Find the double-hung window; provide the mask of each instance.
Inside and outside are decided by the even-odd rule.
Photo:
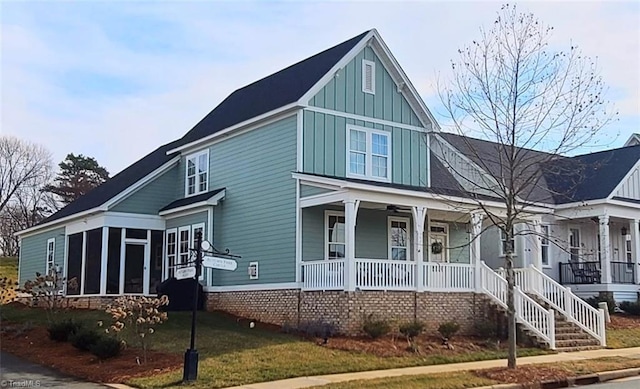
[[[541,228],[542,237],[541,238],[541,251],[542,265],[545,266],[549,266],[549,226],[547,225],[542,225]]]
[[[177,237],[177,231],[175,228],[166,231],[166,246],[167,264],[168,278],[173,276],[174,272],[174,268],[177,262],[176,261],[177,253],[176,249]]]
[[[632,248],[632,244],[631,235],[628,234],[624,236],[625,242],[625,256],[627,264],[627,271],[633,271],[633,263]]]
[[[391,260],[410,260],[409,233],[409,221],[405,218],[389,218],[389,252]]]
[[[369,179],[383,181],[390,181],[391,169],[391,137],[389,132],[382,131],[353,126],[347,126],[348,138],[348,158],[347,176],[352,177]]]
[[[345,257],[345,218],[344,214],[338,213],[326,213],[326,224],[325,228],[326,234],[326,246],[325,244],[326,252],[326,259],[340,259]]]
[[[203,151],[186,157],[186,167],[185,184],[186,196],[189,196],[206,192],[208,189],[208,179],[209,157],[208,151]]]
[[[510,247],[512,255],[513,254],[515,254],[515,236],[514,232],[512,229],[511,235],[511,239],[507,241],[507,236],[506,232],[502,229],[500,229],[500,255],[502,256],[506,256]]]
[[[46,267],[46,275],[50,275],[53,269],[54,271],[55,267],[55,238],[47,239]]]

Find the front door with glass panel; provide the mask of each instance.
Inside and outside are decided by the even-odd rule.
[[[429,254],[429,262],[448,262],[447,248],[448,242],[448,230],[446,224],[442,224],[432,223],[429,228],[429,232],[428,239],[424,240],[429,243],[426,249]]]

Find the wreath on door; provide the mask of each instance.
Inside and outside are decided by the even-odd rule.
[[[431,245],[431,250],[432,254],[441,254],[443,251],[443,244],[440,242],[433,242]]]

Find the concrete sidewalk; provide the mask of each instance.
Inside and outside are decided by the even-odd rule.
[[[404,368],[326,375],[307,377],[301,377],[283,380],[237,386],[229,389],[290,389],[305,388],[332,383],[364,379],[370,379],[424,374],[443,373],[455,371],[474,370],[506,366],[506,359],[492,360],[451,364],[434,365]],[[640,347],[635,348],[591,350],[587,351],[553,354],[528,357],[520,357],[517,361],[518,365],[572,361],[616,356],[640,359]]]

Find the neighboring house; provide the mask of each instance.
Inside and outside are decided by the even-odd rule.
[[[624,146],[630,146],[639,145],[640,143],[640,134],[636,133],[634,133],[627,141]]]
[[[476,239],[489,223],[478,210],[477,199],[496,212],[505,206],[495,198],[481,193],[473,195],[451,171],[447,157],[470,162],[455,145],[455,137],[444,134],[376,30],[371,30],[232,93],[182,138],[161,147],[35,227],[21,231],[20,282],[58,267],[71,282],[63,292],[81,303],[126,294],[153,294],[157,285],[190,260],[198,231],[217,248],[242,256],[236,272],[206,269],[201,281],[208,296],[207,306],[277,324],[317,320],[334,323],[344,332],[358,332],[363,318],[370,314],[390,315],[400,320],[424,320],[432,330],[444,321],[457,320],[468,333],[486,312],[486,301],[505,306],[506,280],[480,261],[482,257],[497,267],[497,256],[485,247],[499,244],[488,232]],[[551,267],[560,260],[536,238],[530,242],[535,255],[519,264],[538,266],[520,271],[535,283],[522,286],[599,342],[604,345],[604,317],[540,271],[545,251]],[[528,295],[518,291],[519,323],[552,348],[565,347],[553,334],[555,315]],[[609,199],[606,194],[601,215],[619,219],[609,206],[633,205],[637,248],[637,201]],[[532,208],[533,213],[552,217],[559,205],[552,201]],[[631,177],[631,192],[621,187],[619,197],[639,199],[638,180]],[[561,212],[567,212],[586,209],[570,202]],[[546,219],[533,217],[525,221],[538,225]],[[492,172],[474,172],[485,178]]]

